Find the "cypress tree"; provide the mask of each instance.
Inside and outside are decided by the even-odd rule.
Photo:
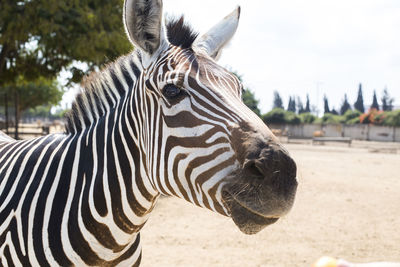
[[[279,108],[283,109],[283,104],[282,99],[279,94],[278,91],[274,91],[274,97],[273,104],[273,108]]]
[[[290,97],[289,100],[288,108],[287,110],[292,112],[296,112],[296,104],[295,97]]]
[[[347,110],[351,109],[351,107],[349,103],[348,104],[347,94],[345,94],[343,102],[340,109],[340,114],[343,115],[344,115],[344,114]]]
[[[363,98],[362,89],[362,85],[360,82],[359,86],[357,99],[355,103],[354,104],[354,108],[362,113],[364,113],[365,112]]]
[[[306,112],[304,110],[303,104],[300,98],[301,97],[297,97],[297,110],[299,114]]]
[[[379,105],[377,99],[376,92],[374,89],[373,99],[372,106],[371,104],[371,109],[374,109],[379,110]]]
[[[305,107],[304,112],[309,113],[311,112],[310,108],[310,104],[309,95],[307,94],[306,106]]]
[[[289,96],[288,105],[286,110],[289,111],[291,106],[291,102],[292,100],[291,96]]]
[[[328,100],[326,95],[324,95],[324,114],[329,113],[330,113],[329,105]]]
[[[383,94],[381,99],[382,103],[382,110],[387,111],[392,111],[393,109],[393,105],[394,99],[390,97],[390,96],[386,87],[385,88],[383,91]]]

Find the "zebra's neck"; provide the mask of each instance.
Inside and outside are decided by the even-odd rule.
[[[146,123],[140,115],[143,101],[136,101],[144,98],[138,84],[138,70],[136,63],[136,55],[123,57],[103,71],[102,77],[107,77],[103,80],[92,80],[91,84],[102,85],[101,90],[97,87],[90,90],[86,89],[76,102],[89,100],[92,94],[99,94],[101,102],[94,105],[86,105],[89,118],[78,117],[74,122],[80,121],[80,126],[92,123],[74,134],[73,139],[77,146],[76,151],[80,150],[78,161],[84,166],[88,166],[88,172],[84,172],[86,183],[91,185],[87,193],[89,204],[93,203],[93,210],[101,222],[100,216],[107,219],[103,221],[106,225],[114,223],[114,233],[118,233],[117,227],[127,233],[137,233],[147,219],[147,215],[152,209],[159,194],[151,183],[146,166],[147,159],[144,136],[140,131]],[[79,112],[84,115],[84,109],[75,109],[74,113]],[[74,129],[78,129],[79,124],[74,124]],[[110,88],[102,87],[107,84]]]
[[[101,77],[89,77],[85,89],[76,99],[70,117],[67,128],[69,133],[67,136],[69,145],[75,152],[71,155],[73,170],[78,170],[71,175],[70,188],[76,188],[75,197],[79,199],[79,204],[71,216],[81,219],[81,223],[76,230],[80,231],[85,240],[90,240],[88,250],[93,252],[93,257],[97,258],[95,264],[114,261],[130,254],[129,258],[134,259],[140,251],[138,233],[146,221],[159,195],[151,183],[146,166],[147,157],[141,128],[143,124],[140,113],[141,107],[137,100],[137,94],[142,94],[138,85],[138,69],[135,64],[136,56],[127,56],[121,58],[106,69],[102,71]]]
[[[85,262],[73,262],[77,265],[84,265],[90,262],[96,265],[118,262],[123,258],[136,262],[140,254],[140,246],[138,233],[146,221],[158,198],[158,193],[153,187],[148,177],[148,172],[145,167],[146,155],[140,145],[143,141],[139,139],[132,112],[135,108],[132,94],[121,101],[105,115],[100,118],[88,128],[74,134],[67,135],[61,143],[63,148],[59,153],[60,163],[71,167],[59,167],[67,170],[54,178],[54,184],[58,183],[59,190],[58,195],[64,195],[63,204],[58,202],[58,206],[65,205],[61,220],[66,222],[68,226],[61,226],[61,234],[64,229],[70,229],[69,238],[71,248],[67,251],[75,251],[81,258],[84,254],[88,259],[82,258]],[[75,248],[75,242],[81,246]],[[61,187],[60,183],[65,184],[65,187]],[[82,241],[90,241],[86,243]]]

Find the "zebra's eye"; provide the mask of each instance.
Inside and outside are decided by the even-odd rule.
[[[173,99],[181,95],[182,91],[181,89],[172,84],[167,84],[163,89],[162,94],[168,99]]]

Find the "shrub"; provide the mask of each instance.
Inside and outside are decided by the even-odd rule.
[[[303,114],[299,114],[299,116],[302,124],[303,123],[314,123],[317,118],[316,116],[315,116],[310,113],[301,113]]]
[[[360,122],[364,124],[378,124],[376,125],[382,124],[384,119],[385,115],[383,111],[380,111],[374,108],[372,108],[366,113],[360,115]]]
[[[343,116],[344,116],[345,120],[346,123],[353,124],[360,123],[360,121],[359,119],[362,113],[360,111],[356,110],[347,110]],[[348,122],[352,121],[351,122],[351,123]]]
[[[274,109],[267,113],[262,116],[262,120],[267,124],[282,124],[286,123],[285,119],[285,115],[286,111],[280,108],[274,108]]]
[[[300,118],[296,113],[288,111],[287,113],[286,111],[285,117],[285,121],[289,124],[299,124],[301,123],[301,119]]]
[[[383,119],[382,124],[388,126],[400,126],[400,110],[394,110],[396,111],[384,112],[384,116],[385,115]]]
[[[345,123],[346,121],[345,117],[344,116],[336,115],[329,113],[327,113],[323,115],[322,119],[322,123],[331,124],[336,124]]]
[[[348,120],[347,119],[346,124],[352,125],[356,124],[360,124],[360,119],[361,118],[357,117],[350,120]]]
[[[291,124],[297,124],[301,123],[301,120],[299,116],[292,112],[283,110],[284,109],[279,108],[275,108],[261,117],[265,124],[286,124],[284,123]]]

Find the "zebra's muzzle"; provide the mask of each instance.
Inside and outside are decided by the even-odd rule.
[[[293,160],[286,151],[276,146],[269,145],[262,148],[257,152],[249,154],[244,161],[241,168],[232,173],[227,179],[227,183],[222,187],[222,199],[232,218],[241,231],[247,234],[254,234],[260,231],[267,226],[275,222],[284,215],[289,212],[293,204],[297,187],[296,172],[296,165]]]

